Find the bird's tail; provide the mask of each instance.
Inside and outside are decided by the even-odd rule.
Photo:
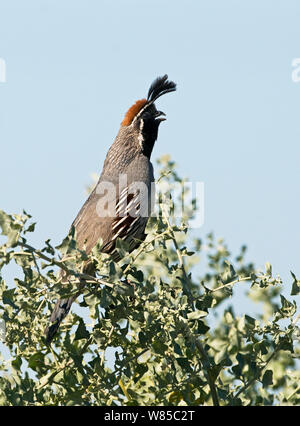
[[[47,326],[44,331],[46,338],[46,344],[50,344],[58,330],[61,323],[66,316],[69,312],[72,304],[77,298],[81,293],[81,291],[84,287],[84,280],[78,286],[78,292],[72,296],[68,298],[63,299],[59,299],[56,303],[53,311],[50,318],[51,325]],[[94,276],[95,272],[95,268],[93,262],[86,262],[83,272],[90,275]],[[65,281],[65,272],[62,270],[60,270],[59,275],[63,282]]]
[[[76,298],[78,296],[76,295],[65,299],[61,299],[57,301],[53,311],[50,318],[51,325],[46,327],[45,331],[46,337],[46,344],[50,344],[54,337],[62,321],[67,315],[70,309],[72,304]]]

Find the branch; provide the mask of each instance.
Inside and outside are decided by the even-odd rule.
[[[73,358],[68,360],[68,361],[64,360],[61,366],[58,366],[54,352],[52,350],[52,354],[54,357],[55,362],[57,366],[57,369],[51,373],[41,378],[37,385],[38,390],[42,388],[48,384],[51,384],[56,375],[62,371],[67,367],[68,367],[74,363],[74,359]],[[89,346],[93,339],[94,338],[90,337],[85,344],[81,350],[79,354],[80,358],[85,352],[88,346]]]
[[[196,345],[197,349],[201,356],[204,372],[207,379],[209,385],[214,406],[219,406],[219,402],[216,388],[214,379],[212,374],[211,365],[209,358],[202,344],[199,339],[194,336],[191,332],[187,324],[184,324],[184,328],[187,334],[187,337]],[[174,231],[166,214],[164,217],[168,225],[170,236],[173,242],[176,253],[179,261],[179,265],[184,277],[185,281],[183,290],[187,294],[190,306],[193,311],[195,311],[195,309],[193,301],[193,297],[190,286],[191,285],[191,281],[185,269],[184,261],[179,247],[176,239]]]
[[[234,397],[235,399],[249,387],[257,380],[258,380],[261,375],[261,374],[265,369],[269,363],[279,351],[281,348],[282,342],[280,342],[280,344],[275,348],[273,352],[265,362],[265,364],[263,367],[259,368],[257,373],[255,374],[253,378],[252,378],[238,391]]]
[[[77,272],[69,269],[64,263],[64,261],[59,261],[53,258],[51,258],[46,255],[39,250],[29,245],[22,242],[18,242],[18,246],[19,245],[25,248],[30,251],[30,253],[33,257],[34,259],[34,255],[35,255],[51,264],[53,264],[57,266],[66,272],[67,276],[73,276],[82,280],[87,283],[95,283],[105,285],[111,287],[115,286],[114,285],[114,284],[88,274],[82,273]],[[26,254],[26,252],[22,252],[21,254]]]
[[[233,281],[226,284],[225,284],[213,289],[210,289],[210,291],[211,293],[219,291],[225,288],[230,287],[240,282],[246,281],[250,281],[251,279],[251,277],[242,277],[244,278],[239,278]]]
[[[175,234],[173,230],[167,215],[164,216],[164,217],[167,223],[168,227],[169,234],[172,240],[178,259],[180,268],[183,274],[184,278],[183,289],[184,293],[188,296],[189,303],[192,309],[194,310],[193,296],[191,290],[191,281],[186,272],[183,258],[176,239]]]

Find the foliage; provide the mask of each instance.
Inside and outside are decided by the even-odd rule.
[[[145,242],[130,255],[126,254],[126,244],[118,240],[118,249],[126,257],[117,265],[107,255],[101,254],[97,245],[90,256],[76,248],[76,242],[71,231],[59,247],[52,247],[49,239],[41,249],[32,248],[28,240],[35,227],[29,214],[10,215],[0,211],[0,226],[6,242],[0,247],[0,270],[10,268],[15,261],[23,275],[8,285],[0,274],[0,316],[6,324],[5,344],[10,350],[10,360],[0,357],[0,405],[266,405],[296,405],[300,403],[299,372],[296,359],[299,355],[299,334],[296,302],[283,296],[280,277],[273,277],[271,266],[267,264],[264,272],[257,272],[253,264],[245,262],[245,246],[236,257],[231,256],[225,243],[210,234],[203,240],[192,238],[188,225],[188,214],[178,221],[166,214],[166,203],[172,209],[178,200],[166,199],[160,202],[160,214],[150,219]],[[73,294],[83,280],[85,284],[78,309],[73,309],[62,325],[52,347],[45,345],[44,331],[56,298]],[[230,306],[227,301],[232,297],[236,285],[247,285],[249,298],[260,303],[263,308],[261,314],[254,318],[246,314],[238,318],[234,311],[234,297]],[[161,169],[161,179],[172,185],[184,181],[176,175],[174,163],[164,156],[159,162]],[[81,273],[88,258],[96,265],[98,274],[94,277]],[[292,273],[291,295],[299,296],[300,282]],[[70,280],[64,285],[56,272],[63,267]],[[216,312],[222,313],[216,320]]]

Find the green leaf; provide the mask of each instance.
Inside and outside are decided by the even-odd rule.
[[[9,215],[4,212],[5,211],[0,210],[0,227],[2,230],[2,235],[7,235],[9,234],[11,230],[11,226],[13,222],[13,220],[12,216]]]
[[[40,352],[35,352],[29,359],[28,364],[29,368],[30,368],[36,371],[40,371],[45,368],[44,358],[44,354]]]
[[[19,230],[12,230],[8,235],[7,245],[10,247],[15,247],[19,239],[20,234]]]
[[[198,310],[191,312],[188,314],[187,313],[187,317],[189,320],[193,320],[197,319],[202,318],[208,315],[208,312],[201,310]]]
[[[190,365],[189,360],[187,357],[179,357],[175,359],[183,370],[184,369],[187,372],[192,372],[192,369]]]
[[[272,276],[272,267],[270,263],[268,262],[265,263],[266,274],[270,276]]]
[[[125,296],[129,296],[134,297],[134,288],[132,284],[130,284],[130,282],[120,282],[114,286],[114,291],[118,294]]]
[[[122,259],[128,255],[129,249],[129,243],[120,238],[117,238],[116,241],[116,250]]]
[[[266,370],[263,376],[262,380],[263,388],[265,388],[273,384],[273,374],[272,370]]]
[[[61,243],[55,247],[64,255],[70,253],[74,250],[76,249],[76,240],[74,239],[75,231],[74,226],[73,226],[70,231],[68,235],[65,237]]]
[[[291,295],[299,295],[300,293],[300,280],[297,280],[297,279],[293,272],[291,272],[291,274],[294,280],[292,286]]]
[[[153,351],[161,355],[165,355],[165,351],[166,352],[168,348],[169,347],[162,342],[163,341],[157,340],[152,344]]]
[[[256,352],[260,352],[262,355],[266,355],[268,352],[267,345],[267,341],[265,340],[263,340],[254,344],[254,349]]]
[[[14,302],[14,298],[15,290],[17,289],[13,288],[9,290],[5,290],[2,294],[2,302],[11,306],[15,309],[18,309],[18,307]]]
[[[205,324],[202,320],[198,320],[197,325],[198,323],[198,331],[197,329],[198,334],[202,334],[203,335],[207,333],[209,331],[210,327]]]
[[[84,379],[84,377],[82,373],[78,370],[76,372],[76,376],[78,383],[81,383],[79,384],[83,383]]]
[[[285,317],[290,317],[294,315],[297,309],[295,302],[293,303],[288,300],[281,294],[280,293],[281,305],[282,305],[279,311],[282,316]]]
[[[142,271],[138,270],[134,267],[132,267],[128,275],[128,277],[133,277],[133,281],[137,281],[138,283],[142,283],[144,280],[144,275]],[[132,278],[128,278],[131,280],[132,280]]]
[[[253,327],[255,327],[256,323],[256,320],[252,317],[246,314],[245,317],[246,322],[248,326]]]
[[[80,318],[78,327],[75,334],[74,340],[88,339],[90,335],[86,328],[84,323],[82,319]]]
[[[36,223],[31,223],[33,224],[30,224],[28,228],[24,231],[24,233],[29,232],[33,232],[35,231],[35,227]]]
[[[6,245],[10,247],[15,247],[20,235],[20,233],[22,229],[22,225],[18,223],[17,222],[13,217],[5,213],[4,211],[0,210],[0,227],[2,231],[1,234],[7,236],[8,238]]]
[[[142,332],[142,331],[138,333],[138,337],[142,347],[144,347],[147,343],[147,338],[144,332]]]
[[[22,358],[19,356],[17,356],[16,359],[14,359],[11,363],[13,367],[17,370],[20,370],[22,363]]]

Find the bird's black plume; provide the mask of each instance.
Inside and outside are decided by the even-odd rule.
[[[147,101],[151,103],[152,103],[161,96],[167,93],[172,92],[176,90],[176,84],[172,81],[168,81],[168,75],[164,75],[164,76],[156,78],[154,81],[151,85],[149,90],[148,93]]]

